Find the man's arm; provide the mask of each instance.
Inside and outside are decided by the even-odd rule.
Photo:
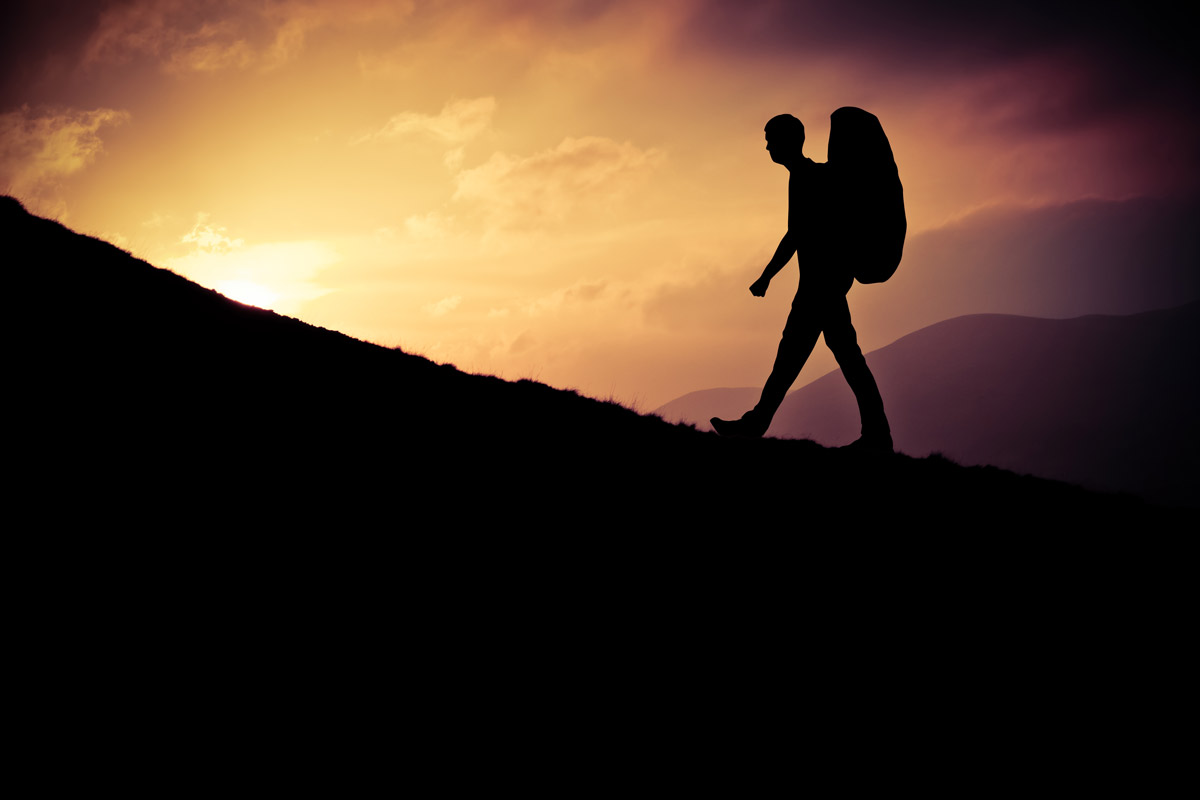
[[[751,285],[750,290],[753,295],[759,297],[765,296],[770,281],[790,260],[797,250],[790,231],[783,236],[775,253],[764,270],[761,277]]]

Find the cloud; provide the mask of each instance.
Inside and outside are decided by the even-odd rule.
[[[202,212],[197,215],[197,220],[191,231],[181,238],[181,243],[192,244],[197,251],[208,253],[224,253],[241,247],[244,243],[243,238],[231,239],[225,235],[226,227],[216,227],[208,224],[209,214]]]
[[[166,72],[194,71],[206,71],[232,66],[246,66],[251,57],[242,22],[231,17],[232,10],[227,3],[210,0],[188,3],[171,0],[144,0],[139,2],[112,5],[103,13],[84,54],[85,63],[126,61],[137,55],[148,55],[158,59]]]
[[[574,209],[582,205],[598,206],[615,202],[632,190],[642,178],[662,162],[665,153],[655,148],[641,149],[628,142],[620,143],[608,138],[590,136],[579,138],[566,138],[557,147],[522,158],[496,153],[484,164],[457,174],[453,201],[480,204],[490,229],[535,229],[561,221]]]
[[[102,127],[119,125],[129,120],[130,114],[126,111],[106,108],[91,110],[63,110],[34,113],[27,106],[11,112],[0,114],[0,184],[10,193],[32,199],[43,198],[54,191],[58,181],[82,169],[94,161],[104,149],[98,132]]]
[[[213,28],[206,26],[187,44],[166,55],[163,65],[164,70],[171,73],[202,72],[215,72],[231,68],[243,69],[251,65],[255,59],[251,46],[243,39],[224,42],[211,38]]]
[[[434,303],[427,304],[424,308],[431,316],[438,317],[443,316],[459,306],[462,300],[462,295],[453,295],[455,296],[446,297]]]
[[[966,69],[1064,48],[1084,48],[1122,60],[1133,55],[1164,60],[1182,57],[1195,59],[1181,50],[1173,54],[1162,51],[1164,44],[1190,42],[1187,26],[1171,28],[1168,24],[1186,19],[1183,9],[1151,1],[1158,9],[1145,8],[1141,14],[1112,14],[1085,0],[1015,1],[1000,5],[958,3],[945,0],[911,0],[902,4],[884,0],[844,0],[838,3],[782,3],[777,0],[744,0],[735,4],[719,0],[697,0],[687,6],[687,17],[679,29],[680,42],[745,55],[849,52],[886,59],[902,67],[932,70],[950,64]]]
[[[404,220],[404,230],[410,237],[420,240],[438,240],[446,237],[449,225],[453,220],[442,215],[437,212],[431,212],[421,215],[411,215]]]
[[[142,226],[154,229],[160,228],[171,219],[170,215],[155,211],[152,216],[142,222]]]
[[[418,76],[433,63],[438,63],[435,53],[454,53],[455,71],[480,67],[495,74],[502,74],[506,64],[530,73],[559,73],[576,78],[612,71],[628,74],[658,50],[664,31],[669,31],[681,17],[679,1],[648,3],[637,0],[462,0],[452,3],[420,3],[402,37],[387,42],[383,50],[373,50],[369,44],[359,55],[359,66],[365,77],[388,79]]]
[[[694,333],[716,331],[729,336],[776,331],[781,329],[788,312],[788,306],[795,292],[797,279],[792,266],[774,279],[765,299],[753,298],[747,288],[756,275],[757,262],[748,263],[736,269],[697,268],[694,274],[684,275],[660,282],[649,289],[641,307],[647,325],[664,330]]]
[[[372,26],[398,22],[410,16],[415,6],[413,0],[353,0],[349,3],[342,0],[280,0],[264,4],[262,14],[273,34],[271,42],[261,53],[261,67],[267,70],[279,67],[292,60],[301,52],[310,33],[325,27]]]
[[[607,284],[603,281],[597,281],[595,282],[580,284],[567,290],[564,297],[568,301],[577,301],[588,302],[597,299],[605,290]]]
[[[347,3],[324,0],[272,0],[251,4],[220,0],[140,0],[112,5],[103,12],[84,52],[84,63],[121,62],[140,56],[157,60],[162,70],[169,73],[210,72],[255,67],[265,72],[281,67],[301,53],[311,32],[327,27],[359,26],[403,19],[412,11],[413,3],[384,0],[357,0]]]
[[[392,116],[380,129],[360,137],[354,143],[392,139],[412,135],[427,135],[454,145],[459,145],[474,139],[490,125],[496,106],[496,99],[490,96],[472,99],[454,100],[447,103],[437,115],[431,115],[407,111]],[[456,159],[461,162],[461,150],[451,150],[447,155],[447,164],[452,163]]]
[[[561,314],[566,308],[571,314],[578,314],[583,306],[594,303],[601,298],[609,287],[604,280],[584,283],[579,283],[564,289],[559,289],[545,295],[536,297],[521,304],[518,310],[523,314],[530,317]],[[497,310],[493,309],[492,314],[498,315]]]
[[[1200,97],[1194,90],[1194,76],[1200,66],[1185,8],[1152,1],[1135,14],[1115,14],[1084,0],[1016,1],[1003,4],[977,4],[924,0],[896,3],[889,0],[844,0],[838,3],[782,3],[775,0],[745,0],[736,4],[715,0],[695,0],[676,29],[674,42],[666,50],[679,54],[771,64],[779,77],[802,63],[834,63],[839,74],[858,74],[852,85],[870,79],[874,96],[882,100],[909,92],[913,86],[937,87],[944,82],[981,82],[980,95],[995,94],[1005,117],[1026,118],[1036,127],[1086,126],[1122,113],[1139,115],[1161,106],[1194,120],[1200,115]],[[978,111],[985,116],[995,113],[983,96]]]

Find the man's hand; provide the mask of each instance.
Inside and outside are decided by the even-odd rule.
[[[750,287],[751,294],[757,297],[765,297],[770,281],[789,261],[796,252],[795,242],[790,231],[783,236],[775,253],[760,277]]]

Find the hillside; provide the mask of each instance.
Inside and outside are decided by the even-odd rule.
[[[17,449],[27,467],[21,487],[28,492],[71,495],[70,510],[121,512],[132,521],[226,518],[236,525],[358,525],[426,534],[480,524],[502,530],[689,532],[731,530],[751,518],[806,523],[918,525],[926,529],[998,528],[1033,516],[1048,528],[1102,518],[1161,523],[1161,514],[1127,497],[1101,495],[992,468],[963,468],[939,458],[865,458],[796,441],[732,441],[537,383],[475,375],[240,304],[57,223],[28,215],[13,198],[0,200],[0,224],[15,261],[23,341],[15,348],[23,430]],[[872,503],[847,515],[866,496]]]
[[[995,315],[971,315],[931,325],[868,355],[885,399],[898,450],[919,457],[936,451],[962,464],[989,464],[1102,489],[1131,491],[1158,502],[1188,505],[1200,504],[1200,426],[1194,412],[1200,405],[1200,375],[1193,364],[1200,347],[1200,302],[1181,307],[1126,316],[1091,316],[1061,320]],[[857,436],[858,422],[853,396],[837,370],[790,393],[773,423],[771,435],[810,439],[833,447]],[[758,398],[755,389],[723,389],[684,396],[657,411],[668,418],[695,421],[721,412],[731,405],[750,407]]]

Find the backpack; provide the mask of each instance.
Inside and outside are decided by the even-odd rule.
[[[841,221],[839,225],[839,255],[843,255],[851,272],[858,281],[865,284],[883,282],[892,276],[900,263],[907,228],[902,188],[891,147],[877,117],[859,108],[843,107],[832,113],[828,157],[836,183]]]

